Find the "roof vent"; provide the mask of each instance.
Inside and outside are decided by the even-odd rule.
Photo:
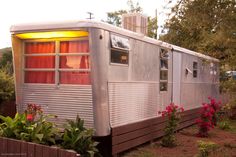
[[[147,35],[148,21],[148,17],[144,15],[137,13],[129,13],[127,14],[123,14],[122,17],[122,28],[130,30],[134,32],[140,33],[146,35]]]

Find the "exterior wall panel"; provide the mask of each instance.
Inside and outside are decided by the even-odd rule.
[[[19,105],[22,113],[26,108],[28,103],[33,103],[37,104],[41,106],[45,114],[52,114],[57,116],[57,118],[51,120],[60,125],[64,123],[66,119],[70,119],[74,120],[78,114],[85,122],[85,126],[92,128],[94,127],[93,111],[92,90],[91,85],[77,86],[63,86],[57,87],[53,85],[23,85],[21,91],[22,96],[22,100]]]
[[[155,117],[157,116],[158,108],[157,104],[158,87],[158,83],[150,83],[130,82],[111,82],[108,84],[109,96],[109,101],[110,119],[111,127],[115,127],[127,124],[136,122]]]

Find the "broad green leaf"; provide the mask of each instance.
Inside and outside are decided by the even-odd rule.
[[[39,139],[40,143],[42,140],[44,135],[42,134],[38,134],[34,135]]]

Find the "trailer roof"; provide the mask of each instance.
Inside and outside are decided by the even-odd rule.
[[[174,45],[158,40],[145,36],[142,34],[137,33],[118,27],[112,25],[107,23],[95,21],[93,20],[80,20],[74,21],[76,20],[72,21],[69,21],[53,22],[37,23],[19,24],[11,26],[10,30],[12,34],[15,34],[29,32],[35,32],[55,30],[69,30],[73,29],[74,30],[78,30],[78,28],[87,28],[89,27],[94,28],[98,28],[110,31],[119,34],[140,40],[146,42],[161,46],[176,51],[188,54],[202,58],[209,60],[216,61],[214,62],[219,62],[219,60],[215,58],[202,54],[193,51]]]

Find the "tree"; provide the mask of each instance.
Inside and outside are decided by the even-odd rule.
[[[7,72],[5,73],[12,75],[13,73],[13,65],[12,56],[12,52],[11,48],[5,48],[0,50],[2,54],[2,57],[0,59],[0,69],[4,70],[5,71]]]
[[[12,76],[8,74],[4,71],[0,69],[0,106],[3,102],[8,101],[14,100],[15,96],[14,84],[14,80],[13,76]]]
[[[160,38],[167,42],[196,51],[202,53],[215,57],[221,60],[222,65],[227,65],[232,69],[236,70],[236,6],[236,0],[180,0],[177,4],[172,10],[173,15],[168,21],[165,26],[167,33]]]
[[[130,13],[142,13],[143,10],[141,6],[139,6],[139,3],[134,4],[132,0],[128,0],[127,3],[128,7],[129,5],[129,10],[120,10],[112,12],[108,12],[107,15],[107,22],[116,26],[121,27],[121,19],[123,14]],[[156,38],[157,36],[157,18],[154,18],[148,17],[148,35],[149,37]]]
[[[148,37],[149,37],[157,39],[157,29],[158,27],[157,22],[157,18],[156,17],[154,18],[148,17]]]
[[[128,12],[125,10],[117,10],[119,11],[109,12],[107,14],[107,22],[110,24],[112,24],[118,27],[122,26],[121,25],[121,20],[122,14],[126,14]]]

